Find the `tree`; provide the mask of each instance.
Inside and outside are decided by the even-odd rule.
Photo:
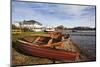
[[[16,26],[12,24],[12,29],[16,29],[17,27]]]
[[[55,28],[58,29],[63,30],[64,28],[64,26],[62,25],[60,25]]]

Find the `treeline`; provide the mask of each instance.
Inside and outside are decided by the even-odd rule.
[[[80,27],[68,28],[65,27],[65,30],[96,30],[96,28],[86,27]]]

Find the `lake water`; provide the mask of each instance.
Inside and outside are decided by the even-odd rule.
[[[93,32],[74,32],[70,33],[71,37],[72,40],[85,52],[90,55],[94,57],[96,57],[96,40],[95,31]]]

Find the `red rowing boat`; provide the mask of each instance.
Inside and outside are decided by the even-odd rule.
[[[19,49],[21,51],[30,55],[39,57],[51,59],[64,61],[71,60],[72,61],[76,60],[77,56],[78,58],[78,53],[77,52],[67,51],[59,49],[50,48],[39,46],[37,45],[39,44],[34,44],[30,42],[22,40],[18,40],[18,43],[20,43],[16,45],[17,49]],[[46,45],[45,43],[44,45]],[[40,45],[41,45],[41,44],[40,43]]]

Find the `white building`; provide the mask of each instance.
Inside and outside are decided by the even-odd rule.
[[[51,26],[49,26],[43,27],[42,24],[36,21],[32,20],[26,21],[25,20],[22,22],[14,22],[13,25],[17,26],[15,27],[27,28],[32,31],[38,32],[41,31],[55,31],[55,28]]]
[[[46,29],[46,31],[55,31],[55,28],[51,26],[47,26]]]
[[[24,19],[24,21],[20,23],[16,22],[18,23],[13,23],[16,27],[20,27],[21,26],[23,28],[28,28],[30,30],[38,32],[38,31],[42,31],[42,24],[36,21],[32,20],[26,21]]]

